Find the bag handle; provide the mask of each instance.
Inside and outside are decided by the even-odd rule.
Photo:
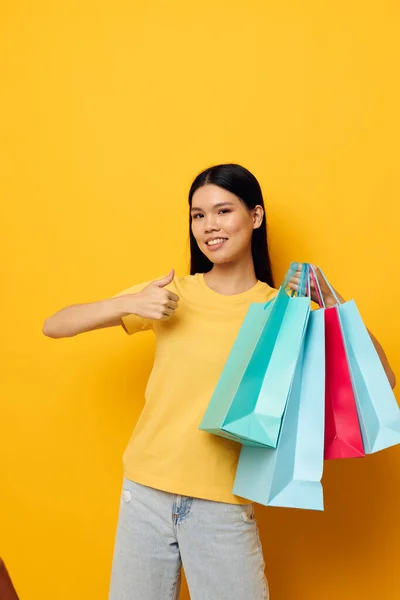
[[[285,276],[282,284],[282,288],[286,288],[287,287],[289,282],[292,278],[297,270],[298,266],[298,262],[292,262]]]
[[[302,267],[298,291],[292,290],[291,293],[291,297],[297,296],[302,297],[311,297],[311,279],[314,285],[317,296],[319,305],[322,308],[326,308],[326,306],[323,295],[316,272],[312,264],[308,263],[302,263]],[[282,288],[286,289],[290,281],[298,269],[299,263],[293,262],[287,272],[282,284]],[[322,270],[323,269],[318,268],[324,280],[328,286],[337,304],[341,304],[335,291],[332,287]]]
[[[319,267],[319,270],[324,280],[328,286],[335,300],[338,305],[341,305],[341,303],[335,291],[332,287],[328,280],[321,269]]]
[[[310,273],[310,267],[309,263],[304,263],[303,266],[305,266],[304,273],[303,275],[303,268],[302,271],[303,278],[307,280],[303,283],[302,278],[300,281],[300,295],[305,295],[303,296],[309,297],[311,296],[310,292],[311,288]],[[304,286],[304,294],[303,291],[303,284]]]
[[[294,290],[291,290],[291,297],[294,297],[295,295],[303,297],[308,295],[308,291],[310,288],[310,280],[309,263],[302,263],[303,268],[302,268],[298,291]],[[290,267],[286,274],[282,284],[282,288],[286,289],[290,281],[295,274],[300,264],[296,262],[292,262]]]
[[[315,290],[318,298],[319,303],[318,301],[320,307],[325,309],[326,307],[322,292],[320,286],[318,279],[318,277],[314,268],[310,263],[310,274],[312,281],[313,281]]]
[[[302,263],[301,277],[299,283],[299,290],[296,292],[293,290],[294,294],[296,293],[300,297],[310,297],[311,282],[310,277],[310,263]]]

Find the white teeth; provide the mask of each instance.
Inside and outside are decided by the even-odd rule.
[[[222,238],[219,238],[217,239],[212,240],[208,242],[207,241],[207,245],[215,245],[223,242],[224,241],[226,240]]]

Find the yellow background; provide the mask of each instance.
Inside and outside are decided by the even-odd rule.
[[[121,456],[138,415],[154,349],[152,333],[128,338],[121,330],[103,331],[56,342],[41,335],[43,319],[65,305],[105,298],[135,283],[163,275],[173,266],[180,276],[188,272],[187,194],[191,181],[202,168],[221,162],[237,162],[249,168],[260,180],[266,197],[274,270],[278,283],[291,260],[317,262],[345,298],[355,297],[366,322],[384,346],[395,370],[400,374],[398,299],[400,291],[399,246],[399,10],[397,1],[323,3],[319,1],[208,0],[172,2],[3,0],[0,11],[0,68],[3,89],[0,98],[1,273],[0,554],[8,563],[22,600],[106,600],[122,476]],[[398,447],[361,460],[327,463],[324,478],[326,512],[257,508],[273,600],[387,600],[400,597],[399,561],[400,557],[400,455]]]

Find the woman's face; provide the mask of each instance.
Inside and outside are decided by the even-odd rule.
[[[264,212],[261,206],[257,206],[253,209],[249,210],[237,196],[230,192],[213,184],[207,184],[196,190],[192,197],[191,220],[192,232],[200,249],[212,263],[219,264],[235,262],[251,252],[251,241],[253,230],[261,226]]]

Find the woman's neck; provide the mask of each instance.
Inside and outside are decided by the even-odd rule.
[[[208,286],[214,291],[224,295],[233,295],[242,293],[247,291],[256,285],[257,281],[252,258],[248,261],[244,261],[236,264],[214,265],[211,271],[204,275],[204,279]]]

